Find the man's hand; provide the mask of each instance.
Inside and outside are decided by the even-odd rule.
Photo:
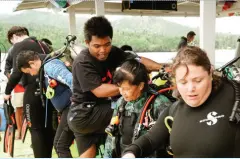
[[[171,65],[169,64],[166,64],[162,65],[162,66],[159,70],[159,72],[163,71],[167,73],[170,73],[171,71]]]
[[[7,74],[7,78],[9,79],[11,75],[9,74]]]
[[[6,95],[5,93],[4,97],[4,101],[8,101],[11,97],[11,95]]]
[[[7,73],[5,74],[8,79],[10,78],[10,73]]]

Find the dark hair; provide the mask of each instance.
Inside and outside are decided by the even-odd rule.
[[[192,37],[196,35],[194,31],[191,31],[187,33],[187,37]]]
[[[110,22],[104,17],[102,16],[96,16],[91,18],[85,23],[84,28],[84,32],[85,40],[91,41],[92,40],[92,36],[96,36],[100,38],[103,38],[109,36],[112,40],[113,34],[113,29]]]
[[[117,68],[117,69],[114,74],[113,81],[116,84],[120,84],[125,80],[129,81],[130,84],[134,85],[138,85],[142,82],[144,82],[144,89],[142,90],[146,91],[148,88],[148,84],[149,78],[147,70],[145,66],[141,63],[133,59],[125,62],[120,66],[122,67]]]
[[[123,45],[123,47],[122,45],[120,49],[124,51],[133,51],[132,47],[128,45]]]
[[[7,37],[10,44],[13,44],[11,43],[11,39],[15,33],[16,36],[20,36],[27,35],[29,36],[29,32],[27,28],[26,27],[16,26],[12,26],[14,27],[10,28],[7,34]]]
[[[16,62],[17,67],[21,72],[21,68],[30,68],[29,61],[32,61],[40,59],[39,56],[40,55],[36,52],[28,50],[24,51],[22,51],[17,55]]]
[[[212,66],[206,52],[199,48],[200,47],[192,46],[187,46],[184,48],[179,50],[179,51],[173,61],[172,68],[172,73],[174,78],[175,76],[176,70],[179,66],[184,65],[186,66],[187,70],[187,72],[185,76],[187,76],[189,70],[187,65],[191,65],[190,64],[197,66],[200,66],[206,71],[210,74],[211,72]],[[220,79],[221,78],[213,73],[213,85],[214,89],[217,89],[219,86],[221,82]]]

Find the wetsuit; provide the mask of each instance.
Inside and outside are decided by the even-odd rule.
[[[52,152],[54,133],[52,127],[52,107],[48,106],[47,114],[48,119],[48,123],[45,129],[45,115],[46,109],[42,106],[41,102],[40,97],[35,95],[36,90],[38,87],[38,83],[36,83],[36,76],[32,76],[21,72],[16,68],[16,58],[18,54],[22,51],[29,50],[37,52],[41,54],[50,52],[45,45],[39,45],[35,38],[27,38],[22,41],[18,43],[14,44],[11,52],[13,65],[13,71],[7,84],[5,91],[5,95],[10,95],[13,89],[18,83],[21,79],[22,84],[25,89],[23,101],[23,105],[24,113],[28,122],[28,126],[30,127],[30,130],[34,155],[34,157],[47,158],[51,158]],[[49,101],[49,105],[51,104]]]
[[[209,158],[234,157],[240,157],[240,129],[239,124],[229,122],[229,117],[232,111],[235,95],[232,85],[225,80],[218,90],[212,92],[206,101],[200,107],[189,107],[184,101],[180,101],[177,106],[176,111],[174,116],[174,120],[170,137],[170,143],[175,157],[192,158],[200,158],[205,157]],[[164,122],[164,118],[169,115],[169,111],[167,108],[160,117],[154,127],[150,131],[150,132],[136,140],[131,146],[126,149],[124,153],[133,152],[137,158],[146,156],[161,145],[165,145],[169,138],[169,134]]]

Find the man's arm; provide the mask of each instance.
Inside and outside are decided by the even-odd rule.
[[[117,52],[116,53],[115,55],[119,56],[114,58],[117,59],[119,59],[120,63],[121,64],[127,60],[132,59],[133,59],[137,60],[143,64],[144,64],[148,71],[160,71],[158,70],[164,66],[162,65],[167,65],[169,64],[162,63],[158,63],[148,58],[140,56],[138,56],[135,52],[131,51],[127,51],[125,52],[120,49],[116,47],[113,48],[116,50],[113,50]]]
[[[119,89],[116,85],[112,84],[101,84],[100,86],[90,91],[97,97],[100,98],[108,97],[112,97],[118,95],[119,95]]]
[[[102,80],[100,75],[99,72],[98,73],[96,69],[91,63],[85,62],[87,63],[77,63],[73,64],[73,78],[77,78],[76,79],[79,83],[81,86],[82,91],[85,92],[91,91],[95,96],[99,98],[110,97],[115,96],[119,94],[119,91],[117,86],[113,84],[102,83]]]
[[[18,69],[16,66],[16,54],[17,50],[15,48],[14,46],[11,52],[12,60],[12,74],[11,74],[9,79],[5,90],[5,94],[7,95],[6,98],[3,99],[8,100],[12,91],[14,88],[20,81],[23,73],[19,70]]]
[[[12,48],[10,48],[8,52],[8,55],[6,59],[5,68],[4,73],[6,77],[7,75],[8,80],[10,77],[11,69],[13,68],[13,64],[12,66],[13,62],[12,57],[13,59],[11,52]]]
[[[19,82],[20,81],[22,76],[22,72],[18,71],[14,71],[10,76],[10,77],[7,84],[5,91],[5,95],[7,95],[3,98],[6,100],[8,100],[10,97],[10,95],[12,91]]]
[[[152,71],[159,71],[160,69],[161,68],[165,65],[169,65],[167,64],[161,63],[161,64],[154,61],[145,57],[141,57],[141,60],[140,60],[142,64],[144,64],[147,69],[147,70]]]

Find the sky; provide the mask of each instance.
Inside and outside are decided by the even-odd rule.
[[[13,10],[16,5],[20,2],[22,1],[20,0],[0,0],[0,14],[3,13],[12,13]]]
[[[240,17],[226,17],[224,18],[217,18],[216,23],[216,32],[230,33],[235,34],[239,34],[240,36],[240,32],[239,25]],[[187,26],[194,27],[198,27],[200,24],[200,19],[196,17],[163,17],[163,19],[177,23]],[[13,10],[16,6],[17,4],[21,2],[21,0],[0,0],[0,14],[17,14],[20,12],[13,12]]]

